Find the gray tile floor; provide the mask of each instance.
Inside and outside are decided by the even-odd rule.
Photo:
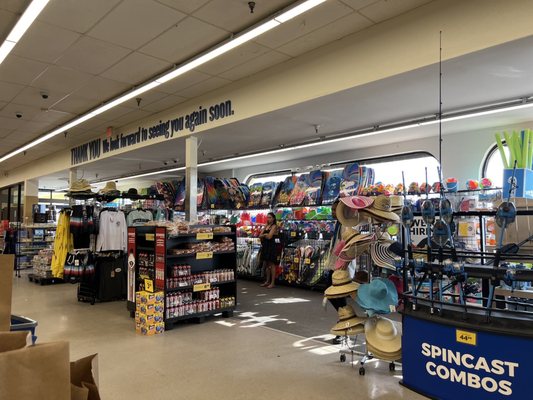
[[[103,399],[233,399],[303,399],[308,400],[332,398],[340,399],[424,399],[399,385],[401,368],[394,373],[389,372],[387,364],[377,361],[368,364],[365,377],[358,376],[357,368],[339,361],[338,348],[327,343],[329,327],[335,322],[335,313],[331,307],[325,310],[322,306],[322,296],[318,293],[290,288],[262,289],[255,282],[239,281],[239,305],[233,319],[211,318],[201,324],[184,323],[161,335],[146,338],[135,334],[133,321],[126,311],[124,301],[92,305],[76,302],[76,285],[39,286],[29,282],[25,276],[19,279],[14,278],[13,313],[38,320],[37,341],[69,340],[72,359],[99,352],[99,382]]]

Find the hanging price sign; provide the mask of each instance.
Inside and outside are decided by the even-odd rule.
[[[199,240],[206,240],[213,239],[213,233],[199,233],[196,235],[196,239]]]
[[[145,291],[152,293],[154,292],[153,280],[147,279],[145,279],[144,282]]]
[[[196,259],[200,260],[201,259],[209,259],[213,258],[213,252],[200,252],[196,253]]]
[[[193,287],[193,292],[196,292],[210,290],[211,288],[211,284],[209,283],[203,283],[201,284],[195,284]]]

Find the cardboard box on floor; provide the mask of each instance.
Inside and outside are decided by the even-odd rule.
[[[11,310],[12,288],[12,283],[14,267],[14,255],[2,255],[0,257],[0,332],[10,330],[11,320]]]
[[[20,331],[18,332],[0,332],[0,399],[28,399],[51,400],[100,400],[97,384],[97,354],[69,363],[69,344],[65,341],[31,345],[31,336],[26,332]]]

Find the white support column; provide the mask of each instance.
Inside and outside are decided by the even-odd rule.
[[[197,216],[197,179],[198,175],[197,168],[197,139],[194,135],[186,138],[185,148],[185,160],[186,172],[185,176],[186,182],[186,188],[185,209],[187,222],[196,223],[198,219]]]
[[[39,190],[38,192],[39,180],[37,179],[32,179],[30,180],[25,180],[24,182],[23,213],[23,217],[22,221],[25,223],[33,222],[33,205],[38,204],[38,200]]]

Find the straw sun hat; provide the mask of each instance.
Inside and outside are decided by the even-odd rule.
[[[389,196],[380,195],[375,198],[373,203],[371,207],[366,208],[360,212],[364,214],[369,214],[373,217],[379,221],[390,222],[399,222],[400,220],[399,216],[393,211],[391,199]]]
[[[344,270],[335,270],[332,275],[332,285],[325,290],[324,295],[328,298],[337,298],[346,297],[356,292],[359,286],[359,284],[355,282],[351,279],[348,271]]]
[[[354,259],[359,255],[366,251],[369,247],[371,242],[374,238],[374,234],[357,234],[348,239],[340,252],[338,257],[344,261],[350,261]]]
[[[368,350],[381,358],[389,360],[398,360],[401,356],[401,325],[389,319],[382,317],[369,319],[365,324],[365,333]]]
[[[80,179],[75,181],[70,185],[69,192],[74,192],[72,193],[81,192],[91,192],[92,187],[91,186],[87,180],[84,179]]]
[[[363,318],[357,317],[354,310],[352,306],[348,305],[347,306],[338,308],[338,322],[332,327],[331,332],[337,335],[341,334],[345,331],[350,330],[350,335],[364,332],[364,324],[367,318]]]
[[[336,211],[336,216],[338,221],[344,226],[349,227],[356,226],[359,222],[359,218],[358,211],[370,207],[374,201],[374,198],[361,196],[352,196],[348,197],[341,198],[337,206]]]

